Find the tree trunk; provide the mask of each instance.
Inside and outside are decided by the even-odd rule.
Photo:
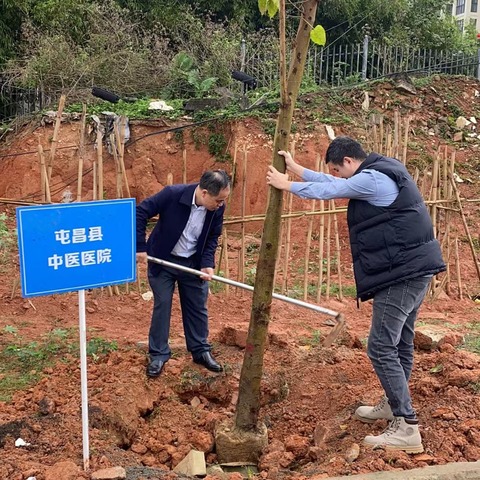
[[[263,371],[263,359],[270,315],[275,267],[278,252],[283,198],[282,191],[271,188],[262,238],[252,302],[252,308],[247,341],[239,385],[239,394],[235,418],[235,430],[252,431],[257,429],[260,406],[260,388]],[[292,54],[285,91],[285,84],[281,81],[282,89],[281,102],[274,140],[273,149],[273,166],[280,171],[285,172],[284,158],[278,155],[278,150],[288,150],[293,113],[303,74],[306,57],[310,40],[310,32],[314,24],[318,0],[304,0],[302,7],[302,13]]]

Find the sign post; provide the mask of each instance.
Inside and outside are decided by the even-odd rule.
[[[21,207],[17,207],[17,220],[22,296],[26,298],[30,297],[78,291],[81,374],[82,428],[84,471],[89,469],[88,393],[87,386],[86,325],[85,306],[85,289],[94,288],[135,281],[136,271],[135,199],[120,199],[119,200],[84,202]]]

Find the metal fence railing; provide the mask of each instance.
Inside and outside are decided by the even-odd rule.
[[[334,86],[349,84],[391,76],[395,74],[406,73],[414,75],[430,75],[436,73],[471,76],[480,79],[479,66],[479,60],[480,50],[472,54],[462,52],[444,51],[429,49],[415,49],[408,47],[391,46],[371,41],[366,36],[362,44],[338,45],[334,44],[326,47],[312,46],[308,53],[305,68],[305,76],[317,84],[324,84]],[[278,52],[267,51],[254,53],[249,56],[247,44],[245,56],[245,72],[257,79],[258,86],[272,88],[278,85]]]
[[[16,118],[39,111],[47,107],[53,101],[41,88],[23,88],[10,84],[0,77],[0,122],[10,119]]]

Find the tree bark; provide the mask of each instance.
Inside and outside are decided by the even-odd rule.
[[[282,191],[271,187],[258,262],[247,341],[239,384],[239,394],[235,417],[235,429],[248,431],[257,430],[260,406],[260,389],[263,370],[263,360],[270,316],[276,258],[278,253],[283,199]],[[305,0],[302,5],[302,13],[292,53],[286,85],[281,81],[281,102],[273,146],[273,166],[280,171],[285,172],[285,163],[283,157],[277,154],[279,150],[288,150],[293,113],[303,74],[310,38],[310,32],[314,24],[318,0]]]

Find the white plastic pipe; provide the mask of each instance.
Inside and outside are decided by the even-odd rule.
[[[329,309],[315,305],[295,299],[290,298],[286,296],[273,293],[272,296],[273,298],[297,305],[334,317],[338,317],[339,313]],[[147,255],[147,259],[152,262],[199,276],[203,276],[204,272],[170,262]],[[221,282],[247,290],[253,291],[254,287],[246,284],[215,275],[211,275],[213,280]]]

